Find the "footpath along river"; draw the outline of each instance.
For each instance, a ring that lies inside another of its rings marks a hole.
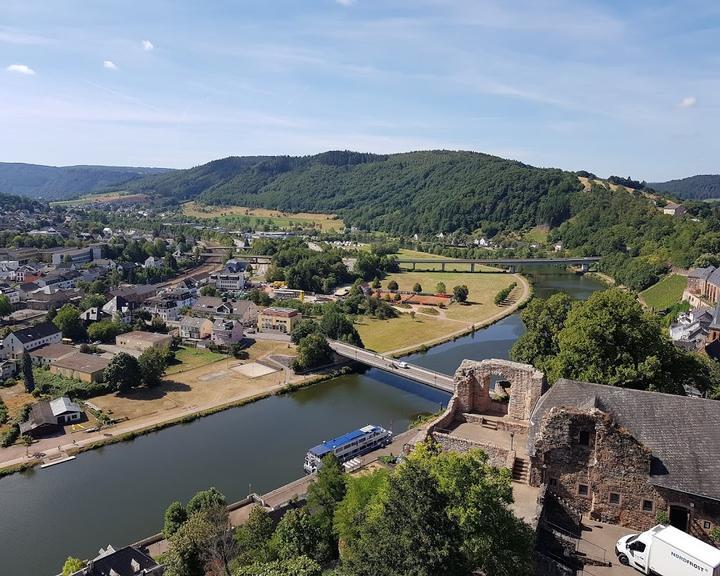
[[[160,530],[164,508],[174,499],[185,501],[197,491],[215,485],[231,502],[245,497],[251,491],[263,493],[302,476],[303,457],[308,448],[321,441],[369,423],[390,427],[397,433],[404,431],[415,414],[436,411],[450,399],[445,393],[372,369],[360,374],[345,375],[285,396],[274,397],[136,438],[130,442],[111,445],[79,455],[75,461],[45,469],[37,469],[0,479],[0,573],[15,576],[48,576],[58,573],[67,555],[90,559],[102,545],[123,546]],[[421,353],[408,356],[407,360],[451,375],[463,359],[508,358],[511,345],[525,330],[517,313],[487,328]],[[528,268],[537,295],[542,297],[561,290],[581,299],[604,286],[596,280],[555,269]]]

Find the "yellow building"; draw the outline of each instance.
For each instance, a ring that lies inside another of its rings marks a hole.
[[[85,382],[98,382],[102,381],[105,370],[109,363],[108,359],[96,355],[77,352],[52,361],[49,368],[51,373],[78,380]]]
[[[302,314],[296,310],[289,308],[270,307],[260,311],[258,315],[257,326],[259,332],[276,332],[289,334],[300,321],[302,318]]]
[[[162,334],[139,331],[133,331],[116,336],[116,345],[125,348],[142,352],[153,347],[158,349],[171,346],[172,338],[169,334]]]

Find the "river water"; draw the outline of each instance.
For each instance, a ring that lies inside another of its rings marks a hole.
[[[58,574],[66,556],[92,557],[102,545],[121,546],[160,531],[164,508],[174,499],[185,501],[197,491],[214,485],[232,501],[241,499],[251,491],[263,493],[301,476],[303,457],[310,445],[369,423],[390,427],[398,433],[406,430],[410,420],[419,413],[436,411],[450,399],[447,394],[372,368],[361,374],[343,376],[285,396],[271,398],[137,438],[130,442],[112,445],[79,455],[75,461],[42,470],[38,469],[0,479],[0,575],[27,576]],[[406,358],[410,361],[451,375],[463,359],[508,358],[511,346],[524,329],[518,313],[480,331]],[[581,299],[603,286],[598,281],[553,269],[528,269],[539,297],[561,290]]]

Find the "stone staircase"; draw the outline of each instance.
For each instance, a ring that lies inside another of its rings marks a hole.
[[[513,464],[512,473],[512,479],[517,482],[525,484],[529,484],[529,476],[530,466],[528,461],[524,458],[516,457]]]
[[[481,426],[488,429],[494,430],[498,430],[498,426],[497,421],[493,420],[489,420],[485,418],[484,417],[481,421]]]

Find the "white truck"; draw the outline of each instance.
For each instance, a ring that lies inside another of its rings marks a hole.
[[[632,567],[647,575],[670,576],[720,576],[720,550],[695,538],[684,532],[671,526],[658,525],[646,532],[624,536],[618,540],[615,549],[616,556],[621,564]]]

